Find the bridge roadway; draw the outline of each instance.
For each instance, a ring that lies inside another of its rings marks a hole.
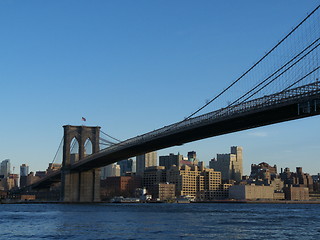
[[[148,152],[207,138],[248,129],[291,120],[308,117],[320,114],[320,81],[306,85],[259,98],[230,107],[220,109],[216,111],[183,121],[156,130],[124,141],[86,157],[72,165],[71,169],[75,171],[82,171],[105,166],[112,163]],[[51,182],[60,181],[61,174],[60,170],[51,174],[31,186],[41,188],[49,185]]]

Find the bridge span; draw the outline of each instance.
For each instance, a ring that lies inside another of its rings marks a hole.
[[[124,141],[88,156],[70,165],[69,168],[72,171],[87,171],[91,169],[102,167],[115,162],[142,154],[148,152],[207,138],[258,127],[312,116],[320,115],[320,83],[317,79],[315,82],[302,86],[259,98],[236,105],[221,109],[193,118],[178,122],[173,124]],[[61,169],[49,175],[32,185],[35,188],[40,188],[48,186],[53,182],[60,181],[61,177]]]

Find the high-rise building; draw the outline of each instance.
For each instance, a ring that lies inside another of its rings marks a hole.
[[[231,149],[231,154],[237,155],[236,156],[236,162],[233,162],[234,172],[233,171],[234,176],[236,176],[240,180],[242,179],[243,171],[243,156],[242,151],[243,153],[243,148],[239,146],[232,146]]]
[[[242,155],[242,147],[236,146],[232,146],[231,149],[231,153],[225,154],[217,154],[217,159],[212,159],[209,163],[210,168],[212,168],[217,171],[220,171],[222,176],[222,180],[227,181],[231,180],[240,181],[242,177],[243,173],[243,169],[242,164],[243,160]]]
[[[188,157],[188,161],[190,161],[194,162],[196,159],[196,152],[194,151],[190,151],[190,153],[189,151],[187,155]]]
[[[188,196],[194,199],[203,200],[209,200],[227,198],[226,191],[222,190],[221,177],[221,173],[212,169],[208,169],[194,165],[192,166],[184,165],[180,167],[173,167],[167,171],[167,182],[175,184],[176,192],[176,196]]]
[[[28,176],[29,172],[29,166],[25,164],[22,164],[20,167],[20,177],[24,176]]]
[[[155,184],[164,183],[166,182],[166,170],[164,166],[151,166],[153,167],[149,167],[144,171],[143,180],[143,187],[144,187],[149,191]]]
[[[176,155],[172,154],[174,153],[169,153],[171,154],[164,156],[160,156],[159,159],[159,166],[163,166],[168,170],[173,166],[180,166],[180,162],[184,161],[183,160],[183,155],[178,154]]]
[[[3,160],[1,163],[0,168],[0,175],[3,175],[5,179],[6,178],[9,176],[11,167],[10,163],[10,159],[5,159],[7,160]]]
[[[132,173],[133,171],[133,160],[131,159],[125,159],[127,160],[123,160],[116,163],[120,166],[120,174],[121,176],[125,176],[128,173]]]
[[[144,171],[147,167],[156,166],[157,166],[157,153],[158,152],[154,151],[136,157],[136,171],[137,175],[143,175]]]
[[[20,187],[23,187],[27,185],[27,177],[29,173],[29,166],[25,164],[22,164],[20,167]]]

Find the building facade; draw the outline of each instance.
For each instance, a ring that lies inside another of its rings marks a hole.
[[[234,185],[229,188],[229,197],[230,199],[243,200],[273,200],[274,198],[274,189],[272,186],[242,185]]]
[[[300,201],[308,201],[309,199],[309,188],[305,187],[297,186],[296,187],[292,186],[286,186],[288,187],[284,187],[283,190],[285,195],[285,199],[287,200]]]
[[[119,176],[115,177],[107,177],[106,179],[102,180],[101,181],[101,193],[103,198],[108,198],[116,196],[133,197],[136,189],[141,187],[141,178],[136,176]]]
[[[157,152],[155,151],[147,153],[146,154],[140,155],[136,157],[136,171],[137,175],[143,176],[144,171],[147,167],[156,166],[157,166]]]
[[[220,171],[222,176],[222,180],[224,181],[228,181],[232,180],[237,181],[241,181],[241,180],[243,173],[243,168],[242,147],[236,146],[232,146],[231,149],[231,153],[225,154],[217,154],[217,158],[216,159],[212,159],[209,163],[209,167],[217,171]]]
[[[129,173],[132,173],[133,171],[133,162],[135,162],[131,159],[127,159],[123,160],[116,163],[120,166],[120,176],[125,176]]]
[[[283,172],[280,173],[280,175],[281,179],[285,182],[283,183],[289,187],[292,186],[296,186],[305,187],[309,188],[309,191],[312,192],[313,190],[313,185],[314,181],[311,175],[307,174],[302,171],[302,167],[297,167],[296,170],[296,172],[290,172],[290,170],[289,168],[285,168]]]
[[[251,172],[250,177],[256,179],[268,179],[269,181],[277,177],[277,165],[271,166],[267,163],[263,162],[257,165],[255,164],[251,164]]]
[[[143,178],[143,187],[145,187],[146,188],[148,192],[150,192],[154,185],[155,185],[166,182],[166,170],[164,166],[151,166],[153,167],[149,167],[144,171]]]
[[[108,177],[117,177],[115,176],[119,177],[120,175],[120,166],[117,164],[110,164],[106,166],[101,168],[101,179],[106,179]]]
[[[29,173],[29,166],[25,164],[22,164],[20,167],[20,187],[23,187],[27,185],[27,177]]]
[[[152,188],[150,190],[150,194],[151,194],[153,199],[156,199],[162,201],[169,201],[175,199],[175,184],[165,183],[160,183],[158,184],[154,184]]]
[[[170,155],[162,156],[160,156],[159,159],[159,166],[163,166],[168,170],[173,166],[180,166],[180,164],[183,160],[183,155],[178,154],[176,155],[172,153],[168,154]]]
[[[167,171],[167,182],[175,184],[176,192],[176,197],[183,196],[188,196],[194,199],[200,200],[209,200],[220,199],[226,194],[221,192],[221,173],[213,170],[214,169],[208,169],[194,165],[192,166],[184,165],[180,167],[173,167]]]
[[[6,159],[2,161],[0,165],[0,175],[3,175],[5,179],[6,178],[7,178],[11,172],[10,171],[11,168],[10,159]]]

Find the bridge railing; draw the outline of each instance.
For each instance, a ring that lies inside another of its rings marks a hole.
[[[316,94],[320,94],[320,82],[318,81],[299,87],[286,90],[281,92],[255,99],[235,105],[227,107],[205,114],[170,125],[161,128],[153,131],[124,141],[100,151],[112,151],[117,150],[158,137],[176,132],[180,132],[186,128],[190,128],[191,126],[202,125],[209,121],[221,120],[221,119],[230,117],[236,115],[272,106],[277,104],[281,104],[305,97],[312,96]]]

